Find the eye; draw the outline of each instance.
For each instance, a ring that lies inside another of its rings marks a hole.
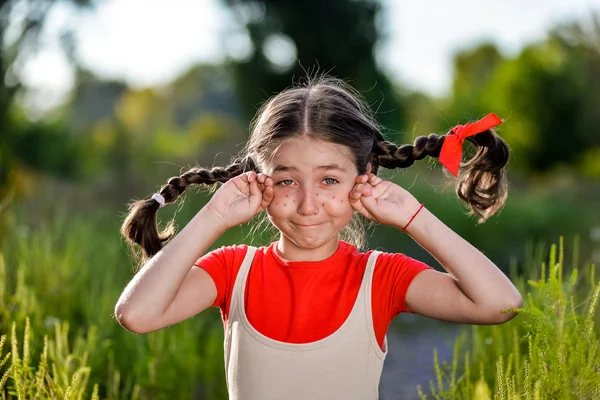
[[[286,180],[279,181],[277,184],[277,185],[282,186],[289,186],[289,184],[284,184],[284,182],[294,182],[290,179],[284,179]]]
[[[325,178],[324,181],[328,181],[328,179],[331,183],[328,185],[332,185],[338,183],[339,183],[336,179],[332,178]],[[332,181],[334,182],[331,182]]]

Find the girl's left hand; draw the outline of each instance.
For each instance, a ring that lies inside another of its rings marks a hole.
[[[369,163],[367,169],[367,174],[357,176],[354,187],[349,194],[349,198],[351,206],[362,215],[369,219],[379,223],[402,228],[407,224],[411,217],[418,209],[421,205],[414,196],[398,185],[380,178],[370,172],[371,168]]]

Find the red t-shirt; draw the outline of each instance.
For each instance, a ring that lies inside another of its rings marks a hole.
[[[252,326],[266,336],[275,340],[291,343],[306,343],[322,339],[334,333],[347,318],[355,302],[371,251],[360,253],[355,246],[340,240],[337,251],[330,258],[320,261],[287,261],[277,253],[277,242],[257,249],[246,283],[245,298],[245,311]],[[384,337],[391,320],[401,312],[411,312],[406,306],[406,293],[411,282],[418,273],[432,267],[402,254],[382,252],[377,258],[372,285],[372,305],[375,334],[379,345],[383,348]],[[220,307],[223,321],[227,321],[231,295],[237,274],[247,251],[247,246],[242,244],[218,248],[200,258],[195,264],[207,271],[215,283],[218,295],[212,306]]]

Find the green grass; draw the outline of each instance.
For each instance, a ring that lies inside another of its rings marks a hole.
[[[524,303],[518,316],[506,324],[490,326],[475,326],[463,332],[455,341],[453,362],[440,364],[434,350],[434,362],[436,369],[436,382],[430,382],[429,395],[424,394],[422,387],[417,388],[421,399],[478,399],[510,400],[519,399],[529,400],[540,399],[600,399],[600,353],[598,335],[600,324],[596,310],[600,293],[600,282],[596,279],[594,263],[579,268],[577,250],[573,253],[569,271],[565,267],[562,237],[559,246],[552,245],[548,262],[539,261],[537,269],[527,268],[536,274],[528,279],[521,276],[512,279],[524,297]],[[462,371],[458,373],[459,364],[463,366]]]
[[[118,219],[104,215],[88,216],[48,215],[32,222],[31,215],[22,209],[10,214],[12,230],[4,238],[0,247],[0,335],[6,335],[11,343],[15,343],[15,330],[26,329],[28,340],[19,340],[26,346],[32,365],[39,365],[44,349],[43,336],[56,335],[59,329],[63,353],[49,354],[47,359],[68,383],[75,372],[60,372],[66,358],[82,358],[85,352],[85,365],[89,372],[79,374],[97,385],[100,398],[121,399],[137,397],[159,399],[188,398],[197,393],[207,398],[226,398],[226,392],[222,356],[222,326],[217,309],[212,309],[177,325],[145,335],[135,335],[124,330],[114,319],[114,307],[121,292],[133,275],[133,265],[127,250],[118,235]],[[11,360],[16,363],[5,381],[5,394],[18,392],[19,379],[34,385],[26,373],[19,375],[19,364],[14,345]],[[5,374],[11,364],[7,363],[0,370],[0,375]],[[69,387],[66,383],[56,388],[64,392]],[[73,353],[64,349],[68,342],[72,345]],[[91,389],[87,388],[83,398],[91,397]],[[49,380],[56,378],[51,368]]]
[[[0,369],[10,360],[10,365],[0,380],[0,393],[2,399],[14,397],[21,399],[82,399],[90,376],[91,368],[87,365],[88,353],[90,346],[89,338],[77,337],[73,350],[69,349],[68,333],[69,327],[68,323],[56,324],[54,339],[43,336],[43,346],[37,367],[32,364],[32,355],[30,349],[33,338],[29,319],[27,317],[23,336],[21,349],[16,329],[16,323],[13,322],[11,330],[11,351],[4,355],[3,348],[6,341],[6,334],[0,338]],[[90,399],[98,399],[98,385],[94,384]],[[136,398],[137,391],[131,398]],[[6,385],[7,391],[3,390]]]

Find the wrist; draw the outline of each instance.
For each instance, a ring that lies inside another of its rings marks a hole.
[[[418,213],[422,203],[417,200],[416,198],[412,197],[411,199],[405,202],[403,208],[404,212],[399,215],[397,220],[394,225],[401,230],[405,228],[411,219]],[[411,224],[415,222],[413,221]]]
[[[415,213],[412,222],[408,226],[404,226],[399,229],[404,228],[403,233],[407,234],[417,241],[422,239],[424,237],[428,237],[431,233],[431,229],[436,229],[436,222],[439,221],[427,208],[425,205],[419,211]]]
[[[212,227],[222,232],[224,232],[230,228],[230,227],[222,216],[207,203],[200,211],[196,216],[203,221],[203,225]]]
[[[419,208],[417,210],[412,216],[409,220],[404,226],[401,230],[402,232],[406,232],[409,227],[414,220],[422,210],[424,208],[424,204],[420,204]]]

